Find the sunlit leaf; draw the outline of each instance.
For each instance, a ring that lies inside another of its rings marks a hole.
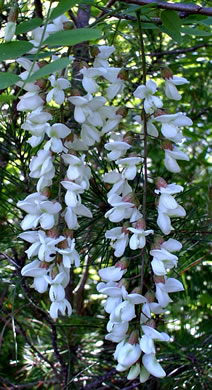
[[[33,47],[34,46],[30,43],[26,41],[11,41],[13,42],[4,43],[0,44],[0,61],[4,61],[10,59],[14,59],[30,51]]]
[[[96,29],[82,28],[81,29],[69,30],[60,31],[53,34],[48,37],[44,43],[45,44],[53,47],[56,46],[61,46],[63,45],[70,46],[86,41],[99,39],[101,36],[101,31]]]
[[[44,77],[64,68],[70,63],[70,60],[66,57],[65,57],[52,62],[51,63],[46,65],[31,75],[27,81],[30,82],[32,82],[40,78]]]

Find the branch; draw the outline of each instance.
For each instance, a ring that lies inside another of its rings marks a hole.
[[[146,54],[149,55],[147,56],[154,57],[154,56],[158,57],[166,55],[174,55],[183,54],[187,52],[192,52],[200,48],[204,47],[208,47],[212,46],[212,45],[205,43],[204,43],[191,47],[187,48],[177,49],[169,51],[161,51]]]
[[[171,3],[158,1],[155,7],[167,10],[173,10],[190,14],[198,14],[212,16],[212,7],[206,8],[208,7],[204,7],[197,5],[190,4],[176,3]],[[155,4],[155,0],[122,0],[122,2],[129,4],[134,4],[142,6],[143,5],[148,5]]]

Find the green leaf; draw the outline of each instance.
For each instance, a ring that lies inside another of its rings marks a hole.
[[[59,31],[55,33],[50,35],[44,42],[45,45],[48,45],[52,47],[57,46],[72,46],[79,43],[86,41],[98,39],[101,37],[101,31],[96,29],[82,28],[79,29]]]
[[[121,13],[126,14],[131,14],[135,15],[136,13],[136,11],[138,11],[143,15],[147,14],[152,11],[152,8],[158,5],[157,4],[156,2],[154,3],[153,3],[141,6],[137,5],[131,5]]]
[[[41,18],[34,18],[28,21],[23,22],[17,25],[16,30],[16,35],[26,33],[29,31],[31,31],[36,28],[40,26],[43,22]]]
[[[162,29],[160,30],[166,33],[179,43],[181,43],[182,39],[180,32],[181,25],[181,21],[176,11],[162,11],[161,14],[161,19],[163,23],[163,25],[158,28]]]
[[[1,94],[0,97],[0,103],[4,103],[9,102],[12,100],[15,100],[16,98],[16,96],[12,95],[5,94]]]
[[[64,68],[70,63],[70,60],[66,57],[67,58],[62,58],[54,61],[41,68],[30,76],[27,80],[27,82],[33,82],[38,79],[44,77],[48,75]]]
[[[209,36],[212,34],[208,31],[201,30],[197,28],[183,27],[179,30],[182,32],[186,34],[197,36]]]
[[[19,77],[15,74],[7,72],[0,72],[0,89],[4,89],[12,85],[13,85],[20,80],[21,80],[20,77]]]
[[[71,0],[60,0],[59,4],[53,9],[50,15],[50,20],[52,20],[58,17],[63,14],[68,10],[70,9],[78,3],[79,3],[79,1]]]
[[[202,24],[209,26],[212,25],[212,15],[211,17],[207,17],[207,18],[201,21],[201,25]]]
[[[194,14],[188,16],[182,20],[182,24],[188,24],[197,23],[201,23],[201,21],[206,20],[207,20],[208,17],[206,15],[202,15]]]
[[[32,49],[33,47],[34,46],[30,43],[26,41],[13,41],[11,42],[0,44],[0,61],[4,61],[10,59],[14,59],[26,53]]]

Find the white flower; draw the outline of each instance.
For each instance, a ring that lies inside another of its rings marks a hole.
[[[166,333],[162,332],[161,333],[159,332],[155,329],[149,326],[143,324],[142,329],[144,333],[144,334],[141,338],[140,343],[140,347],[142,351],[146,354],[156,353],[154,344],[153,340],[159,341],[163,341],[168,342],[170,339],[168,335]]]
[[[124,80],[122,80],[119,76],[119,74],[121,70],[121,68],[115,68],[111,67],[107,69],[107,73],[104,74],[104,78],[108,80],[111,84],[106,90],[106,93],[109,100],[113,99],[117,94],[122,92],[124,88]]]
[[[38,256],[39,260],[42,261],[50,262],[55,259],[54,258],[58,248],[55,247],[57,244],[65,239],[65,237],[61,236],[57,238],[53,238],[46,235],[44,231],[41,230],[37,231],[30,231],[22,233],[18,236],[28,242],[32,243],[32,245],[25,251],[27,254],[28,258],[30,258],[34,256]]]
[[[102,70],[103,72],[105,67],[107,69],[109,66],[107,59],[115,50],[116,49],[112,46],[106,46],[102,45],[104,46],[98,46],[99,53],[97,55],[94,61],[94,64],[93,64],[95,68],[104,68]]]
[[[52,180],[50,180],[54,177],[55,173],[55,169],[53,163],[53,158],[51,154],[48,150],[39,150],[37,156],[34,156],[31,161],[29,166],[30,170],[30,172],[29,176],[35,178],[39,178],[39,180],[37,184],[37,191],[41,191],[43,188],[48,186],[52,184]]]
[[[126,272],[126,269],[122,269],[121,267],[117,266],[110,266],[112,267],[107,267],[102,269],[98,271],[99,275],[103,280],[108,282],[113,281],[119,281]]]
[[[21,224],[22,230],[26,230],[37,227],[38,223],[40,222],[41,227],[45,230],[51,229],[54,225],[56,221],[57,214],[58,214],[62,207],[58,202],[54,202],[48,201],[46,196],[44,196],[39,193],[33,193],[25,198],[25,200],[17,202],[17,206],[26,212],[30,214],[26,215]]]
[[[122,173],[122,177],[128,180],[132,180],[135,178],[137,171],[136,165],[138,165],[142,160],[142,158],[138,157],[133,157],[133,156],[131,157],[123,158],[115,161],[117,164],[122,166],[124,169]]]
[[[121,257],[123,254],[127,246],[129,241],[128,234],[124,231],[122,227],[117,227],[106,231],[105,236],[107,239],[111,239],[111,247],[115,249],[114,255],[117,257]]]
[[[121,287],[122,291],[122,294],[124,301],[117,306],[110,316],[110,320],[113,322],[126,322],[130,321],[134,318],[136,317],[135,310],[135,304],[140,304],[146,302],[146,298],[143,296],[139,294],[135,293],[131,293],[129,294],[124,286]]]
[[[83,75],[82,84],[85,90],[90,93],[96,93],[98,90],[98,85],[94,79],[93,81],[93,78],[102,74],[102,73],[99,69],[95,68],[89,68],[83,67],[80,71],[79,73]]]
[[[41,293],[43,293],[47,290],[48,286],[48,283],[45,278],[47,274],[48,270],[46,268],[42,268],[40,267],[41,263],[39,260],[34,260],[34,261],[24,266],[21,271],[21,274],[26,277],[34,277],[34,281],[32,287],[34,287],[35,290]]]
[[[96,127],[91,125],[92,124],[87,123],[83,123],[81,129],[81,136],[82,140],[85,144],[89,146],[93,146],[95,143],[100,141],[100,138],[101,134],[97,129]]]
[[[80,258],[78,253],[75,248],[75,239],[73,239],[71,240],[68,236],[67,241],[67,242],[69,246],[65,249],[58,249],[58,254],[59,252],[62,256],[63,254],[63,263],[64,267],[69,268],[71,268],[72,264],[74,264],[76,268],[80,266]]]
[[[110,191],[107,194],[107,198],[111,197],[111,195],[115,194],[125,196],[129,194],[132,190],[131,186],[129,185],[127,180],[122,179],[122,175],[119,173],[115,171],[111,171],[111,172],[105,174],[103,178],[103,181],[107,183],[114,184]]]
[[[105,149],[111,151],[107,156],[109,160],[116,160],[123,156],[126,152],[127,150],[131,148],[131,144],[130,146],[128,143],[121,141],[113,141],[115,142],[110,142],[104,145]]]
[[[115,368],[119,371],[123,371],[127,369],[133,365],[139,358],[141,354],[141,350],[139,345],[138,343],[134,344],[130,344],[129,342],[126,342],[120,349],[117,355],[116,360],[117,358],[119,365]]]
[[[155,295],[161,307],[165,307],[170,303],[168,302],[172,302],[171,298],[169,297],[168,293],[182,291],[184,290],[184,288],[181,282],[176,279],[172,278],[166,278],[165,281],[165,283],[159,282],[158,284],[156,281],[156,291]]]
[[[98,113],[99,108],[103,106],[106,102],[105,98],[101,96],[92,97],[92,96],[89,92],[87,95],[83,96],[72,96],[68,99],[71,103],[75,105],[74,113],[74,117],[77,122],[79,123],[83,123],[87,120],[91,125],[96,126],[101,126],[103,125],[103,121],[99,112]]]
[[[24,81],[19,81],[15,84],[18,86],[29,92],[37,92],[37,94],[40,90],[40,87],[34,83],[30,82],[25,82],[30,74],[31,76],[35,71],[39,70],[39,67],[37,63],[35,61],[34,65],[33,62],[26,58],[22,57],[19,58],[15,61],[20,64],[25,70],[25,71],[19,74],[19,77]]]
[[[153,119],[149,119],[147,122],[147,134],[154,137],[158,137],[158,131],[154,124],[152,122],[155,118]],[[133,119],[137,122],[142,125],[141,132],[141,134],[144,134],[143,121],[142,122],[141,117],[140,115],[136,115]]]
[[[52,303],[50,307],[50,314],[51,318],[56,319],[58,318],[58,312],[61,312],[62,315],[65,315],[67,309],[67,315],[70,316],[71,316],[72,312],[72,308],[70,303],[65,297],[64,299],[60,301],[56,301],[52,302]]]
[[[161,131],[165,138],[172,140],[174,142],[181,142],[182,138],[181,131],[180,133],[179,127],[187,126],[191,126],[193,124],[192,120],[181,112],[174,114],[169,114],[157,116],[155,119],[158,122],[162,123],[162,126]]]
[[[50,126],[47,122],[48,121],[52,119],[52,115],[46,112],[42,111],[42,107],[39,107],[39,108],[33,111],[27,115],[26,121],[22,124],[21,128],[28,131],[36,138],[37,138],[37,144],[33,146],[37,146],[44,138],[45,133]],[[27,142],[31,144],[31,141],[27,141]]]
[[[144,108],[146,113],[152,113],[155,109],[156,108],[160,108],[164,105],[163,104],[160,98],[153,96],[157,89],[157,87],[156,83],[151,80],[148,80],[146,84],[138,87],[133,94],[136,98],[144,99]]]
[[[77,182],[75,183],[79,185],[85,190],[89,189],[89,180],[91,175],[91,171],[89,167],[84,163],[85,155],[82,155],[80,158],[76,156],[69,154],[63,154],[62,157],[65,163],[70,165],[69,166],[67,173],[67,175],[68,179]]]
[[[181,99],[181,96],[178,91],[175,85],[179,85],[188,84],[189,82],[188,80],[182,77],[175,76],[165,79],[165,92],[166,96],[170,99],[177,100],[177,101]]]
[[[83,216],[88,218],[92,218],[92,214],[90,210],[85,206],[81,204],[79,204],[75,207],[67,207],[64,213],[64,217],[67,225],[69,229],[76,229],[79,227],[77,219],[77,216]]]
[[[7,42],[11,41],[11,40],[15,34],[16,28],[16,22],[8,21],[5,28],[4,37],[5,41]]]
[[[165,166],[170,172],[177,173],[181,170],[176,160],[182,160],[189,161],[189,157],[184,153],[180,151],[175,147],[174,146],[173,150],[165,149],[165,162],[164,160]]]
[[[115,194],[108,198],[108,203],[110,203],[113,207],[105,213],[105,217],[109,219],[112,222],[119,222],[123,220],[124,219],[130,218],[132,214],[132,208],[136,207],[135,206],[135,204],[130,202],[122,201],[122,198],[119,196]]]
[[[20,100],[17,106],[17,110],[20,111],[33,111],[40,107],[42,107],[44,103],[44,100],[35,92],[27,92],[27,93],[20,97]]]
[[[106,340],[109,340],[118,343],[124,339],[126,338],[126,334],[128,330],[129,326],[129,323],[127,322],[117,323],[113,323],[110,321],[109,320],[107,327],[107,329],[109,332],[105,337]]]
[[[57,79],[56,79],[54,75],[51,75],[49,78],[50,81],[53,88],[54,89],[51,89],[47,95],[46,100],[48,103],[52,100],[54,100],[57,104],[61,105],[64,102],[65,98],[64,90],[70,87],[70,82],[66,79],[61,77]]]
[[[182,245],[178,240],[171,238],[168,240],[163,242],[161,246],[161,248],[163,248],[170,252],[176,252],[181,250],[182,249]]]
[[[172,254],[164,248],[161,247],[160,249],[155,249],[150,251],[150,255],[153,256],[153,259],[151,263],[154,274],[159,275],[165,275],[167,270],[168,269],[172,269],[172,268],[177,266],[178,257]]]
[[[42,36],[43,36],[43,37],[43,41],[44,41],[48,38],[49,34],[47,31],[45,31],[44,36],[43,35],[44,27],[43,25],[42,27],[38,27],[35,29],[31,31],[31,34],[32,38],[29,42],[33,44],[34,48],[34,49],[31,50],[30,53],[34,53],[37,52],[38,47],[39,47]]]
[[[81,204],[81,199],[80,194],[84,192],[83,188],[79,185],[71,181],[62,181],[61,183],[66,190],[67,188],[67,191],[65,197],[65,202],[67,206],[74,207]]]
[[[49,127],[48,127],[46,131],[47,135],[51,138],[45,145],[44,149],[47,150],[51,148],[52,151],[56,153],[59,153],[67,149],[65,148],[64,148],[61,138],[63,139],[71,133],[71,131],[68,127],[61,123],[56,123]]]
[[[151,374],[156,377],[161,378],[165,377],[166,375],[165,371],[163,369],[157,360],[154,353],[149,353],[151,354],[144,354],[142,358],[142,362],[146,370]],[[148,377],[147,378],[148,380]]]
[[[138,248],[142,249],[146,244],[146,238],[144,238],[150,234],[154,234],[154,231],[152,230],[147,230],[141,229],[131,228],[127,228],[127,230],[131,231],[133,234],[130,239],[130,243],[129,244],[131,249],[134,250],[138,249]]]

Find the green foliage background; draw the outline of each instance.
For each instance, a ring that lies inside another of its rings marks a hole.
[[[168,181],[176,182],[184,186],[184,193],[179,198],[187,212],[187,217],[175,223],[175,238],[182,242],[183,248],[180,254],[179,266],[173,275],[181,276],[186,290],[175,295],[164,320],[164,328],[172,336],[173,342],[159,348],[158,355],[168,375],[164,380],[151,379],[143,385],[127,380],[125,376],[116,372],[112,355],[115,345],[104,340],[107,320],[96,289],[100,264],[108,264],[111,260],[112,253],[103,232],[111,226],[103,217],[107,208],[106,200],[107,188],[100,177],[110,167],[105,161],[104,142],[98,149],[94,147],[88,154],[93,173],[90,192],[82,198],[85,205],[95,207],[94,216],[91,222],[82,221],[80,229],[75,232],[82,259],[82,267],[71,272],[71,287],[69,293],[75,310],[71,318],[61,318],[55,323],[48,316],[48,292],[42,296],[30,288],[28,282],[20,276],[20,270],[26,260],[24,243],[16,237],[21,231],[19,224],[22,216],[16,202],[35,190],[35,181],[29,178],[29,161],[36,152],[26,142],[28,135],[21,129],[22,115],[16,111],[18,87],[14,87],[15,79],[9,82],[4,78],[5,72],[17,75],[20,71],[15,61],[9,61],[27,52],[29,47],[24,48],[27,32],[42,24],[43,20],[38,17],[38,1],[18,1],[19,13],[17,32],[17,41],[8,44],[0,43],[0,105],[0,250],[1,254],[0,317],[1,324],[0,337],[0,381],[2,389],[30,388],[35,389],[141,389],[209,389],[211,334],[210,328],[211,314],[211,270],[212,173],[211,138],[212,116],[211,106],[212,96],[211,76],[212,72],[211,56],[212,52],[211,30],[212,16],[192,14],[188,15],[172,11],[161,10],[154,5],[140,6],[118,1],[109,9],[105,1],[67,1],[53,2],[53,7],[57,6],[54,17],[69,10],[71,5],[73,14],[77,17],[78,9],[90,6],[90,21],[97,32],[90,31],[91,44],[97,43],[115,45],[116,51],[112,59],[113,65],[127,69],[129,76],[122,98],[114,101],[115,106],[128,106],[128,115],[122,125],[126,131],[136,131],[133,116],[139,113],[139,108],[132,107],[130,102],[132,93],[142,82],[142,67],[136,15],[139,11],[143,30],[147,67],[147,74],[161,83],[159,90],[163,91],[160,73],[161,67],[168,66],[173,72],[186,78],[191,82],[180,90],[184,97],[177,104],[177,110],[184,112],[193,120],[193,126],[184,130],[185,141],[183,147],[190,157],[189,163],[182,163],[183,168],[180,174],[171,174],[165,170],[160,142],[148,141],[148,157],[152,160],[150,172],[153,177],[162,176]],[[39,52],[37,59],[44,58],[49,61],[50,55],[60,53],[60,47],[65,45],[67,54],[73,54],[75,41],[64,42],[64,38],[59,35],[51,38],[47,46]],[[0,2],[0,20],[3,31],[13,1]],[[157,214],[153,203],[148,212],[148,228],[157,229],[155,221]],[[72,107],[65,107],[63,115],[68,126],[72,122],[73,112]],[[176,105],[164,97],[164,107],[172,113],[176,113]],[[81,273],[87,278],[83,291],[79,290]],[[79,43],[89,36],[78,33]],[[132,276],[138,270],[135,262],[131,268]],[[45,69],[41,77],[47,77],[52,70]],[[209,8],[211,1],[205,1],[201,5]],[[103,9],[109,12],[98,18]],[[40,2],[45,15],[44,2]],[[85,239],[89,234],[89,247]],[[74,295],[70,294],[73,289],[78,292]],[[101,41],[94,41],[102,35]],[[148,200],[151,206],[152,196]],[[58,115],[55,109],[55,120]]]

